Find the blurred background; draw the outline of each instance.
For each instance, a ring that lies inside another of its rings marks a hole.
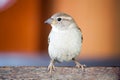
[[[67,13],[73,17],[81,29],[83,33],[84,41],[83,39],[83,44],[80,56],[79,57],[80,62],[89,66],[120,66],[120,13],[120,0],[45,0],[0,0],[0,64],[1,66],[8,65],[30,65],[28,64],[35,65],[48,65],[50,59],[48,55],[48,51],[47,49],[48,45],[47,41],[49,33],[51,28],[50,25],[48,25],[44,24],[44,21],[50,17],[52,15],[57,12],[63,12]],[[66,65],[71,65],[74,63],[69,63]]]

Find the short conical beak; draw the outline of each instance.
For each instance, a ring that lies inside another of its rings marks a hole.
[[[52,20],[54,19],[51,18],[47,19],[44,23],[50,24],[54,21]]]

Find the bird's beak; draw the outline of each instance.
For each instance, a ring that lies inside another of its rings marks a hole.
[[[48,18],[50,19],[47,19],[44,23],[50,24],[54,24],[55,22],[52,18]]]

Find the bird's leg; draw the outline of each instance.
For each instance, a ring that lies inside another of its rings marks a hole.
[[[75,62],[77,68],[81,68],[83,71],[86,66],[85,64],[83,65],[81,64],[73,58],[72,60]]]
[[[49,72],[52,73],[52,70],[55,70],[54,61],[54,60],[53,58],[50,62],[49,66],[48,67]]]

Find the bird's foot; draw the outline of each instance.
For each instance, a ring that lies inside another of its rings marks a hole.
[[[53,73],[51,72],[55,70],[54,62],[52,59],[48,67],[48,71],[51,73]]]
[[[83,72],[84,68],[85,70],[86,65],[85,64],[83,65],[76,61],[75,62],[77,68],[81,68]]]

